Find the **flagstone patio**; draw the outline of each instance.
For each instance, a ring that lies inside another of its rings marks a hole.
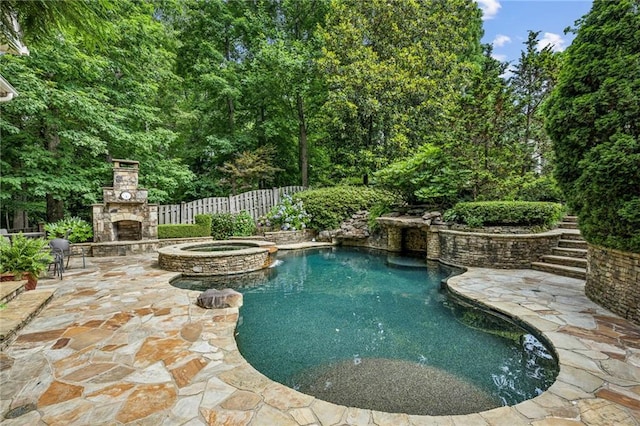
[[[178,274],[158,269],[156,254],[134,256],[87,259],[87,269],[74,264],[61,280],[40,280],[39,288],[56,290],[52,301],[0,355],[0,409],[3,425],[227,425],[510,425],[640,425],[640,328],[594,304],[583,295],[584,281],[531,270],[501,270],[470,268],[466,273],[448,280],[452,291],[514,317],[541,331],[557,350],[561,372],[553,386],[538,397],[519,404],[470,415],[436,417],[386,413],[334,405],[300,393],[272,381],[255,370],[242,358],[235,344],[234,331],[239,309],[204,310],[194,304],[199,292],[173,288],[168,282]]]

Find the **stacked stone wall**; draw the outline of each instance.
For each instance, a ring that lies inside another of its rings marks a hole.
[[[640,254],[620,251],[596,246],[589,245],[587,257],[588,265],[585,292],[590,299],[619,315],[635,323],[640,325]]]
[[[532,262],[538,261],[541,256],[550,253],[552,248],[557,246],[560,234],[556,232],[550,232],[538,234],[529,234],[509,235],[454,231],[448,230],[441,230],[437,233],[430,234],[439,238],[440,260],[446,263],[468,266],[498,268],[529,268]]]
[[[313,231],[309,230],[302,230],[298,231],[286,231],[264,232],[264,239],[267,241],[273,242],[277,245],[292,244],[309,241],[314,237]]]
[[[188,256],[183,253],[180,255],[172,255],[164,253],[160,253],[158,259],[160,268],[171,271],[181,272],[191,275],[225,275],[255,271],[269,266],[272,262],[272,257],[269,251],[265,249],[258,253],[238,255],[224,256],[210,256],[206,257],[194,256]]]
[[[405,228],[403,231],[403,249],[410,251],[426,253],[427,249],[427,233],[420,228]]]

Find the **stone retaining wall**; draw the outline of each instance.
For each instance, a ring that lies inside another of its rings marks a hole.
[[[551,253],[551,248],[556,247],[560,236],[560,232],[553,231],[537,234],[494,234],[456,231],[440,229],[439,232],[429,232],[430,237],[438,237],[438,244],[433,243],[428,245],[430,249],[439,249],[439,253],[428,252],[428,258],[432,259],[437,258],[446,263],[468,266],[499,268],[529,268],[532,262],[537,261],[543,255]]]
[[[307,230],[301,230],[297,231],[286,231],[264,232],[264,239],[267,241],[273,242],[277,245],[293,244],[302,242],[309,241],[314,237],[313,231]]]
[[[640,254],[627,252],[595,246],[588,245],[588,265],[585,292],[590,299],[619,315],[635,323],[640,325]]]

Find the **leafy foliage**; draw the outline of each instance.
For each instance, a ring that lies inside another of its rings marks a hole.
[[[515,226],[538,226],[551,227],[562,219],[566,211],[562,204],[543,202],[524,202],[514,201],[510,202],[500,201],[492,201],[488,202],[465,202],[457,203],[452,209],[445,211],[444,220],[468,225],[472,227],[504,225]]]
[[[325,48],[319,64],[326,73],[329,90],[323,109],[333,160],[344,167],[343,174],[364,176],[365,181],[370,173],[397,159],[403,158],[420,145],[426,137],[446,132],[451,123],[449,115],[465,85],[472,60],[480,53],[481,22],[480,11],[472,2],[465,0],[450,0],[446,2],[427,2],[412,0],[393,2],[374,0],[363,2],[356,0],[342,0],[333,3],[322,33]],[[425,38],[425,28],[429,28],[429,36]]]
[[[233,235],[234,231],[234,218],[233,214],[229,213],[213,213],[212,215],[211,236],[216,240],[223,240],[228,238]]]
[[[252,152],[245,151],[237,156],[233,161],[226,162],[218,169],[226,176],[225,181],[229,183],[231,187],[231,193],[234,195],[241,191],[257,189],[260,182],[268,183],[272,182],[275,174],[282,170],[272,165],[275,153],[273,147],[267,146],[263,146]]]
[[[267,228],[275,226],[282,230],[289,230],[293,231],[306,229],[311,219],[305,208],[302,200],[294,201],[290,195],[285,195],[280,203],[272,208],[270,212],[266,216],[259,219],[258,225]]]
[[[398,197],[384,190],[361,186],[336,186],[309,190],[296,193],[293,197],[294,201],[298,200],[303,202],[306,210],[311,217],[309,227],[318,231],[336,229],[345,220],[351,217],[355,212],[368,209],[378,204],[391,205],[399,201]]]
[[[13,236],[10,244],[5,238],[0,238],[0,272],[14,272],[17,274],[28,272],[37,277],[47,266],[53,259],[50,253],[48,241],[42,238],[27,238],[21,233]]]
[[[243,211],[238,214],[234,216],[233,229],[233,236],[250,236],[255,234],[257,228],[254,220],[248,212]]]
[[[248,212],[244,211],[237,214],[229,213],[215,213],[208,216],[212,219],[211,234],[215,240],[220,240],[227,239],[232,236],[250,236],[254,234],[256,230],[256,226],[255,222]]]
[[[409,202],[423,201],[435,205],[450,205],[460,198],[469,175],[465,170],[455,169],[452,165],[451,157],[446,155],[442,149],[430,144],[425,144],[412,156],[404,160],[398,161],[379,171],[375,175],[378,183],[384,187],[400,193]]]
[[[49,238],[62,238],[66,237],[71,243],[77,243],[89,241],[93,236],[93,225],[78,217],[71,217],[69,218],[62,219],[56,222],[45,224],[44,228],[47,233]]]
[[[639,2],[635,0],[606,1],[595,0],[590,12],[580,21],[575,40],[566,52],[558,83],[548,102],[546,128],[552,138],[557,158],[556,176],[570,206],[578,214],[581,230],[586,240],[592,243],[619,249],[640,252],[640,225],[637,207],[640,203],[640,103],[637,96],[640,91],[640,44],[637,36],[640,25]]]

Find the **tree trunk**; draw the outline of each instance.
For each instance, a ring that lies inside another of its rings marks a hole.
[[[53,194],[47,194],[46,197],[47,213],[46,217],[48,223],[55,222],[59,220],[64,218],[64,201],[57,199],[55,199]]]
[[[308,187],[308,151],[307,136],[306,119],[304,109],[303,97],[299,94],[297,96],[297,105],[299,129],[299,166],[302,186]]]
[[[46,214],[47,222],[54,222],[64,218],[64,202],[60,199],[56,198],[61,195],[59,194],[46,193],[46,207],[47,209]],[[44,137],[47,144],[47,150],[51,153],[53,157],[56,157],[56,152],[60,142],[60,138],[55,127],[51,128],[45,125],[42,131]]]

